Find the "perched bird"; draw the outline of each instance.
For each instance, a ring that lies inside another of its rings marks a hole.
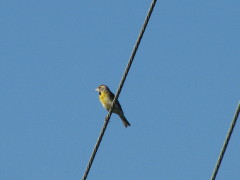
[[[106,85],[100,85],[96,90],[98,93],[99,91],[99,99],[105,109],[109,111],[112,104],[113,100],[115,96],[109,89]],[[117,100],[115,104],[113,109],[113,113],[114,113],[118,114],[122,121],[125,127],[131,126],[130,125],[130,124],[125,117],[122,109],[120,104],[118,100]]]

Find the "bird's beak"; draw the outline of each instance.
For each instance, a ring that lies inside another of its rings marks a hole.
[[[99,92],[99,88],[96,88],[95,91]]]

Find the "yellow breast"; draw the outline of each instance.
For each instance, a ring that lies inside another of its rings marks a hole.
[[[101,95],[99,95],[99,99],[105,109],[109,110],[112,102],[112,100],[108,93],[104,92],[101,92]]]

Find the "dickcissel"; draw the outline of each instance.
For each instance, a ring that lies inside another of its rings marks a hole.
[[[99,99],[104,108],[109,111],[112,104],[112,102],[115,96],[106,85],[100,85],[96,90],[99,94]],[[114,113],[118,114],[122,121],[125,127],[131,126],[130,125],[130,124],[125,117],[122,109],[120,104],[118,100],[117,100],[115,104],[113,109],[113,113]]]

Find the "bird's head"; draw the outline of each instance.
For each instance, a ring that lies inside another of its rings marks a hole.
[[[105,85],[100,85],[99,87],[95,89],[96,91],[100,93],[104,91],[109,91],[109,88]]]

